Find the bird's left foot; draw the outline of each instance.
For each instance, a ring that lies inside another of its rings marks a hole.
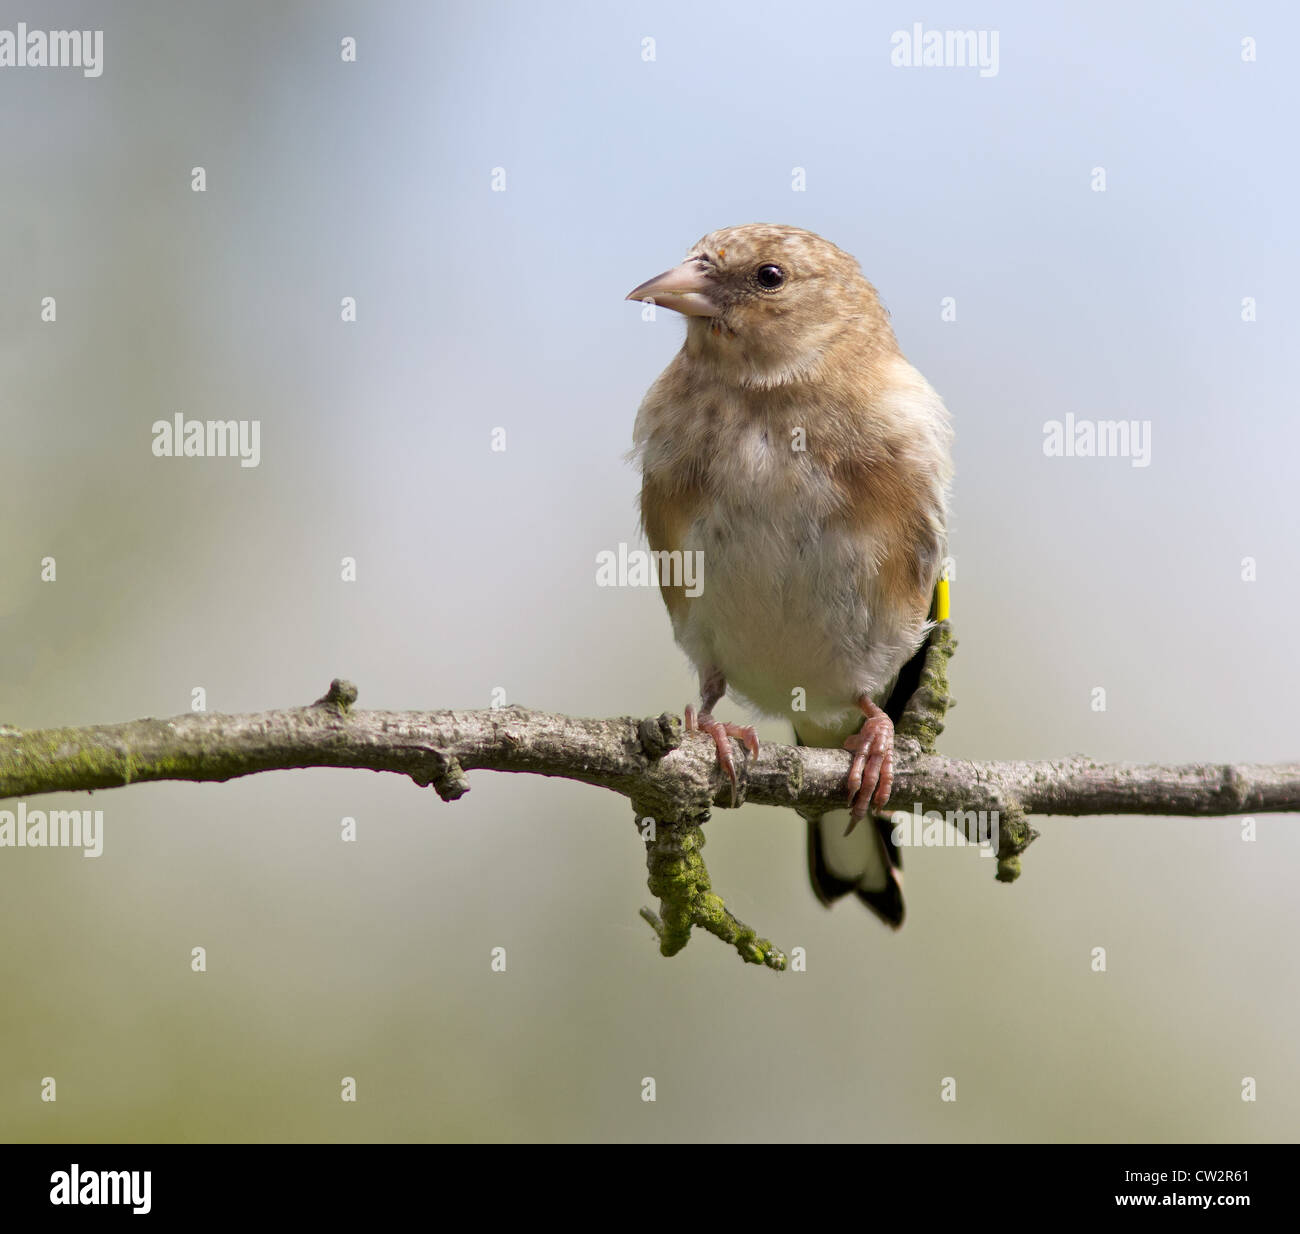
[[[737,775],[730,745],[730,738],[738,739],[752,757],[757,758],[759,753],[757,734],[754,727],[715,721],[710,713],[706,711],[697,716],[693,706],[687,705],[685,709],[685,725],[688,732],[697,731],[708,734],[714,740],[719,765],[730,780],[732,788],[732,805],[736,805],[737,793]]]
[[[860,705],[867,717],[859,733],[844,741],[844,748],[853,753],[848,780],[851,816],[847,834],[870,812],[883,810],[892,790],[894,739],[893,723],[885,712],[865,699]]]

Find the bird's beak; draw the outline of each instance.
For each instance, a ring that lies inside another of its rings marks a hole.
[[[711,317],[718,315],[719,307],[710,295],[717,289],[705,262],[689,260],[643,283],[632,291],[625,299],[635,301],[650,301],[688,316]]]

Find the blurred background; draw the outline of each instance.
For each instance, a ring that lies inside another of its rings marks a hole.
[[[903,350],[948,401],[956,429],[953,712],[940,749],[951,756],[1270,761],[1297,758],[1295,387],[1297,13],[1280,3],[1029,4],[749,3],[17,4],[2,2],[0,27],[103,29],[103,72],[0,67],[0,446],[0,722],[30,728],[180,714],[201,687],[213,712],[307,704],[346,675],[366,708],[483,708],[498,700],[593,717],[680,710],[696,689],[655,590],[595,586],[595,554],[639,541],[629,438],[638,401],[684,335],[672,312],[650,322],[622,297],[716,227],[753,220],[815,229],[855,255],[891,310]],[[710,873],[731,908],[782,947],[807,949],[807,973],[758,970],[706,935],[666,961],[636,910],[649,901],[642,847],[621,797],[562,781],[475,772],[470,795],[451,806],[395,775],[305,769],[223,784],[161,784],[29,800],[30,808],[102,808],[104,853],[0,848],[0,1136],[7,1140],[1293,1140],[1300,1130],[1297,819],[1262,817],[1250,843],[1239,820],[1047,819],[1010,888],[972,848],[907,853],[908,924],[893,936],[855,902],[825,911],[808,890],[802,822],[774,808],[719,812],[707,827]],[[152,424],[176,416],[261,421],[261,463],[154,457]],[[1044,456],[1045,424],[1066,417],[1150,421],[1151,461]],[[924,28],[998,32],[999,70],[891,65],[892,35]]]

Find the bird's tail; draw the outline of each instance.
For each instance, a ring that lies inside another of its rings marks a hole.
[[[850,821],[850,811],[837,810],[807,821],[809,872],[814,894],[828,907],[841,897],[853,893],[883,921],[894,929],[901,927],[905,913],[902,891],[901,858],[890,837],[890,825],[884,820],[868,816],[849,836],[845,833]]]
[[[852,892],[893,930],[902,927],[905,911],[902,893],[902,857],[892,839],[892,824],[887,820],[868,815],[850,834],[846,834],[851,818],[849,809],[831,811],[820,816],[804,815],[807,821],[809,874],[814,894],[826,907]],[[896,723],[919,678],[925,652],[924,644],[901,672],[883,708]],[[796,741],[802,745],[836,748],[857,729],[860,718],[843,732],[802,722],[803,732],[796,730]]]

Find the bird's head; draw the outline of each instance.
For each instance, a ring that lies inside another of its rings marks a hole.
[[[683,263],[638,286],[626,298],[672,309],[688,317],[687,353],[715,365],[726,376],[742,384],[770,386],[813,376],[835,345],[849,337],[858,345],[894,346],[892,329],[876,294],[853,257],[812,232],[784,225],[750,224],[715,230],[693,246]]]

